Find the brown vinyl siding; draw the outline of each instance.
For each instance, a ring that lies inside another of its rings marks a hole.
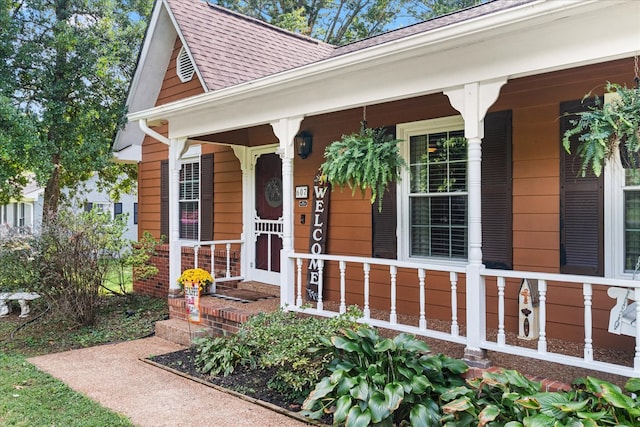
[[[176,59],[182,46],[180,40],[177,36],[176,39],[170,61],[163,81],[161,90],[159,94],[155,105],[157,106],[205,93],[196,73],[194,73],[193,77],[189,82],[182,83],[176,73]]]

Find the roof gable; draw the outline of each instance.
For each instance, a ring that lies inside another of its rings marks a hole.
[[[216,90],[236,85],[300,66],[328,57],[333,52],[334,47],[316,40],[283,30],[260,21],[199,0],[166,0],[185,43],[208,90]]]

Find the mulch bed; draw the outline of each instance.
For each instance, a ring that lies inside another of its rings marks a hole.
[[[301,411],[301,404],[293,402],[284,395],[266,386],[274,374],[276,369],[253,369],[246,367],[239,366],[229,376],[214,376],[198,371],[195,361],[196,351],[193,347],[187,349],[162,355],[153,356],[148,359],[156,364],[175,370],[188,377],[223,388],[278,407],[295,414]],[[331,424],[331,416],[321,421],[327,424]],[[317,424],[313,420],[305,419],[306,422]],[[302,418],[301,413],[295,418]]]

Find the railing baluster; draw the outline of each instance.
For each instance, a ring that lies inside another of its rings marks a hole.
[[[369,292],[370,290],[369,288],[370,284],[369,283],[370,263],[363,263],[364,279],[364,305],[363,314],[365,319],[369,319],[370,317]]]
[[[498,345],[504,346],[506,342],[505,329],[504,323],[505,311],[505,277],[497,277],[498,299],[498,332],[497,339]]]
[[[296,258],[297,276],[296,284],[297,292],[296,305],[297,307],[301,307],[303,302],[302,297],[302,265],[303,263],[301,258]]]
[[[322,311],[323,309],[323,277],[324,261],[323,259],[319,259],[318,268],[318,273],[319,277],[318,284],[318,293],[317,306],[317,310]]]
[[[390,297],[391,301],[390,302],[390,324],[397,324],[396,301],[397,297],[396,293],[397,289],[396,290],[397,282],[397,267],[392,265],[390,268],[390,282],[391,287],[390,292],[391,292]]]
[[[425,269],[422,268],[418,269],[419,285],[419,302],[420,306],[419,323],[419,330],[426,330],[426,318],[425,313],[426,315],[425,308],[426,303],[425,292],[425,275],[426,277]]]
[[[450,272],[451,294],[451,308],[452,312],[451,325],[451,334],[456,337],[459,336],[459,327],[457,319],[457,288],[458,274],[455,272]]]
[[[585,344],[584,351],[584,359],[589,362],[593,361],[592,328],[592,285],[588,283],[583,283],[584,309],[584,326],[585,336],[584,340]]]
[[[339,311],[341,314],[346,313],[346,295],[345,297],[346,291],[346,261],[339,261],[340,277],[340,302]]]
[[[210,272],[215,279],[215,245],[209,245],[210,249]]]
[[[539,300],[539,329],[538,352],[541,353],[547,353],[546,328],[546,301],[547,285],[546,280],[538,280]]]
[[[231,276],[230,261],[231,245],[232,244],[228,243],[226,245],[226,278],[232,277]]]
[[[194,253],[194,268],[198,268],[198,257],[200,245],[197,245],[193,247]]]

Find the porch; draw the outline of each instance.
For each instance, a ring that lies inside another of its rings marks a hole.
[[[434,351],[465,359],[471,364],[482,367],[496,366],[518,370],[533,376],[552,378],[565,382],[588,374],[622,384],[625,377],[640,377],[640,346],[635,338],[608,332],[617,300],[607,295],[609,289],[624,289],[631,302],[638,299],[638,283],[631,280],[612,280],[598,277],[478,268],[480,286],[476,289],[467,289],[472,268],[453,267],[424,262],[406,262],[360,257],[300,253],[292,252],[282,257],[281,286],[273,286],[242,280],[242,271],[238,271],[234,281],[228,281],[229,269],[221,275],[218,269],[217,295],[204,296],[201,301],[202,325],[208,328],[204,333],[210,335],[222,335],[235,332],[238,326],[252,315],[282,307],[286,310],[327,317],[344,313],[349,305],[356,305],[364,312],[361,321],[391,333],[408,332],[424,338]],[[535,316],[530,317],[532,336],[525,339],[519,330],[518,299],[521,282],[537,280],[539,296]],[[159,325],[159,334],[168,334],[161,328],[176,328],[190,339],[198,334],[199,326],[186,322],[184,298],[169,297],[171,319],[164,325]],[[312,259],[319,269],[318,301],[312,301],[307,298],[306,264]],[[238,289],[264,295],[258,300],[228,297],[229,291]],[[218,259],[212,265],[229,265],[234,252],[226,249],[226,259]],[[196,257],[185,263],[185,254],[190,250],[183,248],[183,268],[199,264]],[[197,253],[202,257],[216,250],[200,249]],[[227,246],[229,242],[209,242],[213,246]]]

